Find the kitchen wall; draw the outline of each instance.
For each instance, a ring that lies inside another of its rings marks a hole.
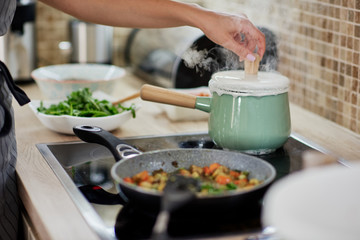
[[[360,134],[360,88],[359,84],[360,38],[360,1],[351,0],[233,0],[215,1],[211,0],[198,0],[196,2],[206,7],[235,13],[240,12],[246,13],[256,26],[263,26],[269,28],[277,35],[280,60],[278,71],[290,78],[291,84],[289,95],[291,101],[354,132]],[[67,62],[66,54],[62,54],[58,47],[58,42],[68,40],[67,25],[70,16],[59,12],[39,3],[37,20],[38,34],[39,65],[44,65]],[[114,35],[114,64],[122,66],[123,62],[122,55],[129,29],[116,28]]]
[[[68,63],[70,60],[70,56],[71,52],[68,50],[62,50],[59,46],[61,42],[70,42],[70,27],[69,22],[73,19],[73,17],[46,5],[38,1],[37,4],[37,13],[36,24],[37,30],[36,34],[38,54],[38,66],[42,66],[54,64]],[[124,63],[123,55],[126,39],[131,30],[127,28],[114,28],[113,55],[113,64],[121,67]]]

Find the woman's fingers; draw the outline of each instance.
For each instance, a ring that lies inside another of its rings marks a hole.
[[[252,23],[246,16],[242,14],[236,15],[222,13],[211,12],[212,14],[206,16],[206,18],[200,18],[201,21],[199,25],[206,35],[214,42],[232,51],[239,56],[239,60],[242,61],[245,59],[252,61],[255,59],[254,55],[255,51],[261,59],[265,51],[265,37],[263,33],[255,26]]]
[[[235,52],[239,56],[239,60],[242,61],[246,59],[250,61],[255,61],[254,52],[255,54],[255,50],[261,59],[265,51],[265,37],[263,33],[257,28],[247,19],[242,19],[241,23],[235,26],[237,32],[235,33],[230,45],[229,49]]]

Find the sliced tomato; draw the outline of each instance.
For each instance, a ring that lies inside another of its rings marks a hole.
[[[223,185],[227,184],[231,182],[231,177],[223,175],[218,175],[215,179],[216,182]]]

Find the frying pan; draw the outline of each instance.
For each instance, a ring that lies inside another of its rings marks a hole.
[[[263,181],[263,183],[251,189],[244,191],[234,191],[220,195],[200,196],[196,196],[191,202],[185,205],[187,210],[195,211],[214,209],[214,205],[219,210],[229,209],[233,206],[240,206],[244,203],[244,208],[251,203],[259,202],[266,190],[276,177],[276,171],[272,165],[259,158],[232,151],[227,151],[211,149],[172,149],[147,152],[143,153],[116,137],[112,134],[98,127],[88,126],[76,126],[72,129],[78,137],[85,142],[101,144],[110,150],[116,161],[111,170],[111,174],[113,178],[118,185],[120,192],[120,196],[141,207],[156,211],[160,210],[161,201],[163,193],[156,191],[150,191],[123,181],[124,177],[132,176],[144,170],[150,172],[161,169],[167,172],[173,172],[180,168],[188,168],[193,164],[201,167],[210,165],[215,162],[222,164],[231,169],[244,170],[250,173],[249,177],[258,179]]]

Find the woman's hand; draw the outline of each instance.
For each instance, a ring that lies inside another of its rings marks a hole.
[[[158,28],[184,26],[186,25],[196,27],[202,30],[206,36],[214,42],[232,51],[239,56],[240,61],[246,59],[253,61],[255,58],[253,54],[257,47],[257,53],[261,59],[265,51],[265,39],[264,34],[253,25],[245,15],[235,15],[211,11],[195,4],[191,4],[168,0],[89,0],[85,1],[79,0],[40,0],[45,3],[85,21],[107,25],[123,27],[142,28]]]
[[[254,61],[255,59],[254,53],[256,48],[257,54],[262,58],[265,51],[265,47],[266,43],[264,34],[250,22],[246,15],[233,15],[222,13],[208,12],[198,19],[198,27],[204,32],[206,36],[214,42],[236,53],[239,57],[240,61],[246,60]]]

